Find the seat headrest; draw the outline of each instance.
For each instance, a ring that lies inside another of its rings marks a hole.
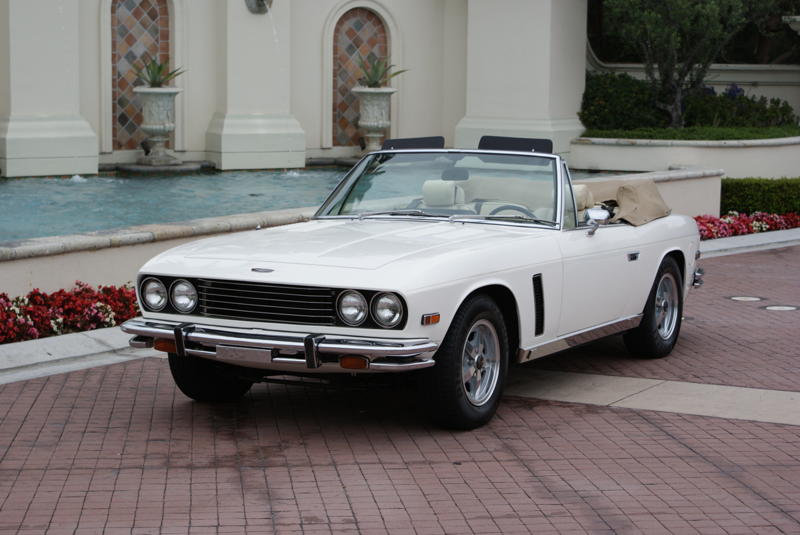
[[[594,198],[592,193],[586,185],[582,184],[573,185],[573,193],[575,198],[576,208],[578,212],[594,206]]]
[[[423,183],[422,191],[425,205],[430,207],[437,206],[443,206],[451,207],[464,202],[464,193],[463,189],[457,186],[455,182],[442,180],[429,180]]]

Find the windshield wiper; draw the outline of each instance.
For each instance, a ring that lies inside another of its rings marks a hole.
[[[453,222],[465,219],[475,219],[497,221],[505,221],[542,224],[552,226],[557,225],[555,221],[546,220],[519,215],[492,215],[470,214],[454,214],[449,217],[449,221]]]
[[[367,217],[387,215],[391,216],[398,215],[407,215],[425,217],[443,217],[442,215],[432,214],[419,209],[397,209],[395,210],[364,212],[358,214],[357,218],[360,220]]]

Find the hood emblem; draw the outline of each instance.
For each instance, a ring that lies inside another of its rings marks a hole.
[[[275,269],[254,267],[255,268],[251,268],[252,273],[253,272],[262,273],[271,273],[275,271],[273,270]]]

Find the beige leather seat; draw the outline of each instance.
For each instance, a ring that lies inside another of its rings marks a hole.
[[[586,209],[593,207],[595,203],[593,194],[592,193],[588,186],[581,184],[575,184],[573,187],[573,192],[575,199],[577,214],[577,220],[579,225],[586,221],[585,213]]]
[[[464,204],[464,190],[458,185],[456,181],[438,180],[429,180],[423,183],[422,189],[424,206],[431,207],[437,207],[458,208]]]

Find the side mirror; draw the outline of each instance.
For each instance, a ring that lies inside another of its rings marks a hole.
[[[586,210],[589,220],[588,222],[591,228],[588,232],[588,236],[593,236],[599,227],[600,224],[605,224],[610,219],[611,215],[606,209],[593,207]]]

